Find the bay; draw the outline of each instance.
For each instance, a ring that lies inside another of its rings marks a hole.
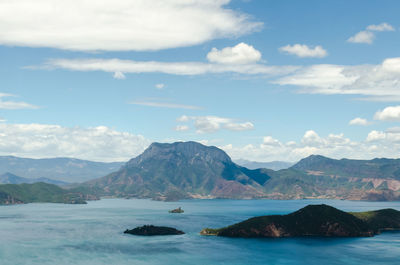
[[[48,204],[38,203],[0,207],[0,265],[41,264],[107,265],[144,264],[148,265],[169,264],[303,264],[397,264],[400,257],[400,232],[386,232],[372,238],[302,238],[280,239],[241,239],[200,236],[199,231],[206,227],[216,228],[232,224],[254,216],[289,213],[310,204],[319,204],[324,203],[346,211],[363,211],[390,208],[400,210],[400,202],[374,202],[327,200],[191,200],[176,202],[163,202],[134,199],[104,199],[97,201],[92,201],[85,205]],[[146,224],[169,226],[185,231],[186,235],[172,236],[141,237],[123,234],[123,230]],[[171,214],[167,211],[181,206],[186,212],[182,214]]]

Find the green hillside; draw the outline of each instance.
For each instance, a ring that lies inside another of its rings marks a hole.
[[[201,235],[211,235],[231,237],[295,237],[306,236],[339,237],[357,237],[372,236],[384,230],[395,229],[400,229],[400,212],[392,209],[388,209],[368,212],[352,213],[348,213],[327,205],[309,205],[297,211],[286,215],[275,215],[255,217],[247,220],[224,228],[216,229],[207,228],[202,230]]]
[[[51,184],[44,183],[38,182],[40,183],[26,184],[6,184],[0,185],[0,204],[9,204],[28,203],[37,202],[60,203],[82,204],[86,203],[82,194],[65,190],[55,185]]]

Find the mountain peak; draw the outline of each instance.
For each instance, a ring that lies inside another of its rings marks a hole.
[[[197,158],[208,162],[215,161],[219,161],[225,163],[230,163],[231,159],[224,151],[214,146],[206,146],[200,143],[192,141],[186,142],[162,143],[155,142],[150,145],[143,153],[135,158],[131,159],[127,164],[128,167],[132,166],[136,166],[145,161],[151,159],[193,159]]]

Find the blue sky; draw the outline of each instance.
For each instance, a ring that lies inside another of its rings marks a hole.
[[[400,57],[398,50],[400,39],[399,1],[230,1],[226,0],[214,1],[179,0],[167,1],[53,1],[47,0],[11,2],[0,0],[0,73],[1,77],[0,100],[0,155],[13,155],[29,157],[45,157],[64,156],[103,161],[123,161],[138,154],[153,141],[165,142],[193,140],[223,148],[235,159],[241,158],[260,161],[284,160],[294,161],[311,154],[320,154],[338,158],[398,157],[400,141]]]

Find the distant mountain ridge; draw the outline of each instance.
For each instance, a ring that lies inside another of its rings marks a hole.
[[[252,161],[244,159],[240,159],[235,161],[238,165],[245,167],[249,169],[255,169],[264,168],[268,169],[277,170],[286,169],[294,165],[296,163],[281,161],[261,162]]]
[[[71,158],[47,158],[41,159],[23,158],[11,156],[0,156],[0,174],[8,172],[11,172],[16,175],[24,178],[33,179],[43,178],[70,183],[79,182],[83,182],[92,179],[98,178],[115,171],[119,169],[124,163],[120,162],[105,163],[101,162],[95,162]]]
[[[4,173],[5,174],[0,175],[0,184],[20,184],[25,183],[30,184],[38,182],[40,182],[62,186],[63,185],[67,185],[68,183],[66,182],[44,178],[26,178],[20,177],[8,172]]]
[[[363,160],[341,159],[340,160],[328,158],[320,155],[312,155],[301,160],[291,168],[304,171],[311,171],[320,172],[327,175],[337,175],[351,177],[374,178],[391,179],[400,180],[400,159],[377,158],[370,160]]]

